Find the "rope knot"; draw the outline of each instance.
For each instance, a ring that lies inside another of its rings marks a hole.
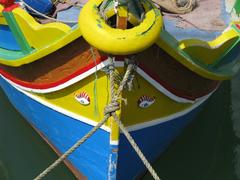
[[[120,105],[119,102],[115,101],[112,102],[107,105],[106,106],[104,109],[104,113],[105,117],[106,115],[111,116],[112,113],[115,112],[120,109]]]

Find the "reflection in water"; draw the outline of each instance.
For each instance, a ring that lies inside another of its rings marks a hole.
[[[235,152],[234,150],[235,155],[234,159],[235,167],[235,171],[236,175],[238,178],[239,180],[240,178],[240,142],[236,147]]]
[[[224,82],[217,92],[209,99],[196,119],[184,131],[154,165],[161,178],[167,180],[240,180],[240,122],[239,120],[240,114],[239,110],[240,106],[240,95],[239,91],[240,87],[240,75],[230,82]],[[52,151],[34,131],[27,123],[14,109],[9,103],[0,89],[0,163],[0,180],[31,179],[34,177],[43,169],[56,159],[56,155]],[[49,175],[46,179],[65,179],[70,180],[75,179],[65,166],[61,165]],[[148,173],[143,179],[152,179]]]
[[[235,171],[236,175],[240,180],[240,95],[239,91],[240,85],[240,74],[237,75],[232,81],[232,89],[231,93],[232,97],[232,109],[233,111],[232,116],[233,128],[236,136],[238,140],[238,144],[235,149],[234,153],[235,155],[234,159],[235,167]]]
[[[8,173],[8,172],[5,166],[4,167],[4,163],[0,160],[0,179],[3,180],[4,179],[5,180],[9,180],[10,179]]]

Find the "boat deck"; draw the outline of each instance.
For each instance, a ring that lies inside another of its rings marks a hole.
[[[14,82],[22,86],[37,89],[45,89],[57,86],[62,84],[85,72],[90,69],[95,67],[95,63],[94,58],[91,52],[90,46],[83,38],[79,38],[65,47],[35,62],[18,67],[19,68],[0,65],[3,75]],[[175,95],[192,100],[194,100],[207,94],[216,88],[219,82],[204,78],[189,70],[172,58],[172,57],[162,50],[156,45],[155,45],[137,55],[137,62],[139,63],[139,67],[145,71],[150,76],[159,84]],[[96,61],[97,64],[104,60],[105,55],[94,50]]]
[[[79,38],[66,46],[51,54],[38,60],[38,61],[28,64],[23,65],[17,68],[3,65],[0,65],[0,70],[2,69],[4,75],[9,77],[14,80],[22,84],[27,85],[42,87],[72,78],[76,75],[81,74],[81,72],[86,70],[92,66],[96,66],[91,51],[91,47],[83,38]],[[98,64],[101,58],[99,53],[94,49],[95,59]]]

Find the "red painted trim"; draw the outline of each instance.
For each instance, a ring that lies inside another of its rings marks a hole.
[[[78,70],[72,74],[60,80],[53,83],[39,84],[34,83],[30,83],[25,81],[20,80],[15,77],[14,77],[10,74],[6,72],[1,69],[0,70],[0,74],[1,74],[6,78],[19,85],[27,88],[36,89],[47,89],[55,87],[65,83],[70,80],[84,73],[94,67],[95,67],[95,63],[93,62],[87,66]],[[105,57],[102,57],[96,60],[97,65],[101,63],[101,62],[105,60]]]
[[[235,25],[240,31],[240,24],[235,24]]]
[[[208,94],[212,91],[217,88],[217,86],[221,83],[219,82],[214,83],[209,92],[207,93],[200,93],[193,96],[188,95],[188,93],[187,92],[182,90],[178,90],[174,88],[169,84],[165,81],[164,81],[157,76],[157,75],[153,73],[148,69],[146,67],[145,68],[143,64],[139,63],[139,67],[147,74],[153,79],[166,89],[173,94],[179,97],[184,98],[190,100],[196,100],[196,99],[204,96]]]
[[[5,72],[1,69],[0,70],[0,74],[1,74],[6,78],[19,85],[27,88],[36,89],[47,89],[55,87],[67,82],[68,81],[84,73],[94,67],[95,67],[95,63],[91,63],[91,64],[83,68],[78,70],[74,73],[60,80],[53,83],[45,84],[37,84],[31,83],[24,81],[22,81],[12,76],[9,73]],[[220,82],[213,83],[213,84],[209,92],[207,93],[200,93],[193,96],[188,95],[188,93],[184,91],[175,89],[169,84],[161,79],[155,74],[145,67],[140,63],[139,62],[139,67],[147,74],[158,83],[170,92],[175,95],[179,97],[184,98],[190,100],[195,100],[208,94],[216,88],[220,83]],[[107,59],[107,58],[108,57],[104,56],[98,59],[97,60],[97,65]],[[119,57],[115,59],[117,60],[115,61],[123,61],[123,58]]]
[[[3,11],[4,12],[11,12],[16,8],[20,6],[19,4],[15,4],[9,7],[4,8]]]
[[[18,3],[15,3],[15,0],[0,0],[0,4],[4,7],[3,12],[10,12],[14,9],[20,6]]]

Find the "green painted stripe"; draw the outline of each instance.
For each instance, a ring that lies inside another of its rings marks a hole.
[[[0,48],[0,53],[1,61],[11,61],[11,60],[13,61],[23,57],[26,56],[25,53],[24,55],[22,51],[21,51],[5,50],[7,49]]]
[[[240,0],[236,0],[234,7],[235,10],[238,15],[240,15]]]
[[[21,49],[24,54],[28,54],[33,50],[28,43],[21,30],[19,26],[18,25],[17,21],[16,21],[14,16],[12,12],[3,12],[3,14],[7,22],[9,27],[13,34],[16,39],[16,40],[21,48]]]

